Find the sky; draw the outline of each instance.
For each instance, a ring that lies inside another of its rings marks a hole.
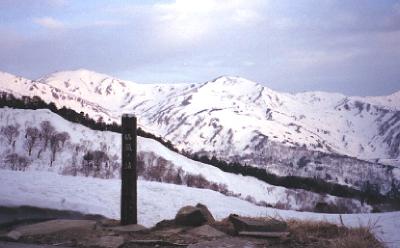
[[[0,70],[33,79],[58,71],[84,68],[140,83],[183,83],[204,82],[222,75],[240,76],[260,83],[272,89],[288,92],[317,91],[340,92],[349,95],[386,95],[400,90],[400,0],[241,0],[140,0],[136,1],[120,0],[111,1],[91,0],[0,0]]]

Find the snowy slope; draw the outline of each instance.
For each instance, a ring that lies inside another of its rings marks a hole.
[[[18,95],[38,95],[46,101],[53,101],[58,106],[65,106],[83,112],[96,119],[101,118],[107,122],[118,122],[122,113],[135,113],[139,119],[139,125],[145,130],[171,141],[178,149],[193,153],[212,155],[224,160],[235,161],[263,168],[278,175],[293,175],[314,177],[359,188],[368,180],[374,183],[387,182],[382,187],[382,192],[388,192],[392,180],[398,183],[399,172],[374,162],[379,161],[397,161],[400,154],[400,113],[396,110],[399,103],[397,93],[386,97],[350,97],[339,94],[320,92],[310,92],[295,94],[280,93],[254,82],[238,77],[221,77],[209,82],[197,84],[139,84],[121,80],[102,74],[85,70],[57,72],[34,81],[15,80],[8,74],[0,77],[0,90],[14,93]],[[368,162],[336,155],[343,155],[368,160]],[[303,157],[310,161],[304,166],[300,164]]]
[[[10,93],[17,97],[28,96],[32,97],[34,96],[38,96],[42,99],[47,102],[51,102],[55,103],[57,107],[62,108],[60,107],[66,106],[79,112],[88,109],[91,115],[97,118],[102,117],[106,121],[112,122],[111,121],[112,118],[116,118],[118,117],[113,115],[109,110],[104,108],[98,104],[93,102],[88,101],[85,97],[78,96],[72,93],[65,92],[53,86],[36,81],[32,81],[24,78],[15,76],[4,72],[0,72],[0,91]]]
[[[222,146],[224,152],[231,143],[221,140],[226,134],[240,145],[236,150],[243,150],[257,131],[267,136],[273,141],[284,142],[289,145],[305,145],[313,150],[332,151],[363,158],[374,158],[399,156],[398,150],[389,154],[386,146],[381,146],[383,139],[376,138],[380,124],[392,116],[388,113],[387,118],[377,119],[383,111],[375,106],[367,106],[370,102],[385,106],[385,101],[393,103],[387,106],[400,105],[400,98],[397,93],[387,97],[366,98],[354,97],[322,92],[312,92],[293,95],[276,92],[261,85],[242,78],[232,77],[223,77],[202,84],[182,85],[142,85],[116,79],[105,75],[83,70],[56,73],[40,79],[40,83],[54,87],[62,91],[85,99],[113,112],[134,112],[138,115],[143,126],[156,133],[164,136],[182,148],[197,151],[207,148],[214,150]],[[195,123],[202,128],[197,132],[191,129]],[[371,123],[376,127],[367,132],[371,127]]]
[[[9,167],[6,161],[7,155],[14,153],[28,157],[29,165],[26,171],[48,171],[60,174],[69,174],[73,166],[80,167],[84,162],[83,158],[88,150],[104,150],[110,158],[109,163],[113,169],[110,178],[119,178],[121,141],[120,134],[109,132],[95,131],[75,123],[71,123],[48,110],[22,110],[6,108],[0,108],[0,129],[8,125],[18,125],[20,134],[16,139],[15,146],[8,144],[4,137],[0,135],[0,167]],[[324,196],[302,190],[292,190],[281,187],[270,185],[252,177],[226,173],[215,167],[191,160],[170,150],[155,140],[138,137],[138,152],[146,167],[156,166],[160,158],[164,159],[175,169],[181,168],[185,173],[193,175],[201,175],[210,182],[225,184],[228,190],[242,198],[250,197],[259,202],[264,202],[271,205],[282,204],[287,208],[296,210],[303,209],[313,209],[318,202],[324,201],[330,203],[334,203],[339,200],[348,205],[354,212],[367,212],[372,209],[367,205],[361,206],[359,201],[329,196]],[[26,128],[31,127],[40,128],[40,122],[48,121],[59,131],[64,131],[70,135],[70,139],[56,156],[56,159],[50,167],[50,149],[43,151],[41,142],[35,146],[30,157],[24,145]],[[100,172],[99,177],[103,177]]]
[[[0,170],[0,205],[7,206],[17,206],[26,205],[49,208],[80,211],[85,213],[100,214],[112,218],[119,218],[120,190],[120,180],[115,179],[107,180],[54,175],[53,173],[43,172],[17,172]],[[248,202],[232,197],[228,197],[210,190],[189,188],[182,186],[153,182],[139,181],[138,190],[138,211],[139,223],[150,226],[163,219],[171,219],[182,206],[201,203],[206,205],[217,219],[223,219],[233,212],[241,215],[258,217],[263,216],[279,216],[285,219],[293,218],[301,219],[324,220],[339,223],[339,215],[333,214],[321,214],[280,210],[255,206]],[[400,212],[378,214],[350,214],[342,215],[344,224],[350,226],[366,226],[370,223],[377,223],[377,227],[372,231],[390,247],[400,247],[400,242],[398,235],[400,228]]]
[[[166,137],[182,148],[197,151],[211,147],[214,150],[222,145],[222,149],[231,144],[220,139],[226,134],[239,144],[238,150],[246,148],[246,144],[255,136],[256,131],[265,135],[271,140],[294,146],[305,145],[312,150],[332,151],[362,158],[398,157],[399,151],[393,151],[389,155],[388,146],[378,134],[380,125],[392,117],[391,113],[385,113],[387,109],[400,107],[400,97],[399,92],[383,97],[349,97],[340,94],[320,92],[310,92],[295,94],[279,93],[254,82],[239,77],[222,77],[205,83],[188,85],[158,84],[139,84],[114,78],[107,75],[81,69],[74,71],[57,72],[34,81],[21,78],[5,73],[0,74],[0,89],[20,95],[37,95],[60,106],[68,106],[78,111],[82,110],[97,119],[104,111],[109,117],[105,121],[119,121],[119,117],[122,112],[135,112],[140,118],[140,123],[149,130]],[[203,127],[197,132],[190,129],[194,124]],[[73,100],[80,104],[72,104]]]
[[[400,110],[400,91],[398,91],[394,93],[387,96],[377,96],[367,97],[367,101],[377,105],[379,105],[383,107],[389,107],[396,110]]]

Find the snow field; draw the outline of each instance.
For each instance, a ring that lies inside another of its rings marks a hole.
[[[106,180],[102,179],[79,177],[63,176],[48,172],[24,172],[0,170],[0,206],[20,206],[24,205],[65,210],[71,210],[94,214],[100,214],[110,218],[119,218],[120,200],[120,180],[116,179]],[[164,219],[172,219],[180,208],[187,205],[204,204],[208,207],[215,218],[219,220],[233,213],[246,216],[258,217],[267,216],[277,216],[286,219],[295,218],[300,219],[323,220],[335,223],[340,223],[340,218],[338,214],[323,214],[282,210],[260,207],[234,197],[229,197],[210,190],[190,188],[183,186],[138,180],[138,215],[139,223],[149,227]],[[400,247],[400,239],[398,235],[400,230],[400,212],[392,212],[388,213],[364,214],[342,214],[343,223],[348,226],[367,226],[372,223],[378,223],[372,231],[391,248]]]

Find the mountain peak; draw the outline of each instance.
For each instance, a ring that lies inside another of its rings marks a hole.
[[[223,75],[211,81],[210,81],[206,83],[210,83],[213,85],[230,86],[241,87],[245,88],[264,87],[258,83],[238,76],[231,76]]]
[[[228,82],[235,83],[240,82],[251,83],[255,84],[255,82],[248,80],[242,77],[236,76],[223,75],[218,77],[211,81],[214,82]]]
[[[366,97],[366,99],[370,102],[375,104],[378,105],[391,108],[396,110],[400,110],[400,91],[397,91],[389,95],[384,96],[380,96]]]
[[[400,90],[398,91],[397,91],[389,95],[389,96],[396,97],[400,98]]]
[[[104,74],[89,70],[85,69],[78,69],[76,70],[75,70],[58,71],[49,75],[43,77],[43,78],[39,79],[39,81],[51,79],[56,79],[62,81],[70,80],[75,81],[73,80],[92,81],[97,81],[106,78],[107,78],[111,77],[105,74]]]
[[[2,71],[0,71],[0,82],[9,83],[15,81],[15,80],[20,81],[31,81],[23,77],[12,74]]]

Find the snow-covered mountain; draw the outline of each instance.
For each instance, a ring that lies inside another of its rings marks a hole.
[[[138,117],[139,125],[145,130],[172,142],[179,149],[191,153],[204,154],[226,160],[263,168],[278,175],[294,175],[320,178],[360,188],[365,181],[382,184],[381,192],[387,192],[393,183],[399,183],[400,177],[399,168],[376,163],[379,161],[396,161],[400,156],[400,91],[389,96],[375,97],[352,97],[334,93],[318,92],[311,92],[292,94],[277,92],[257,83],[238,77],[221,77],[208,82],[196,84],[139,84],[114,78],[106,75],[84,70],[58,72],[33,81],[4,73],[0,73],[0,90],[19,96],[39,96],[47,102],[54,102],[58,107],[66,106],[79,112],[83,112],[96,119],[100,118],[106,122],[119,122],[122,113],[134,113]]]

